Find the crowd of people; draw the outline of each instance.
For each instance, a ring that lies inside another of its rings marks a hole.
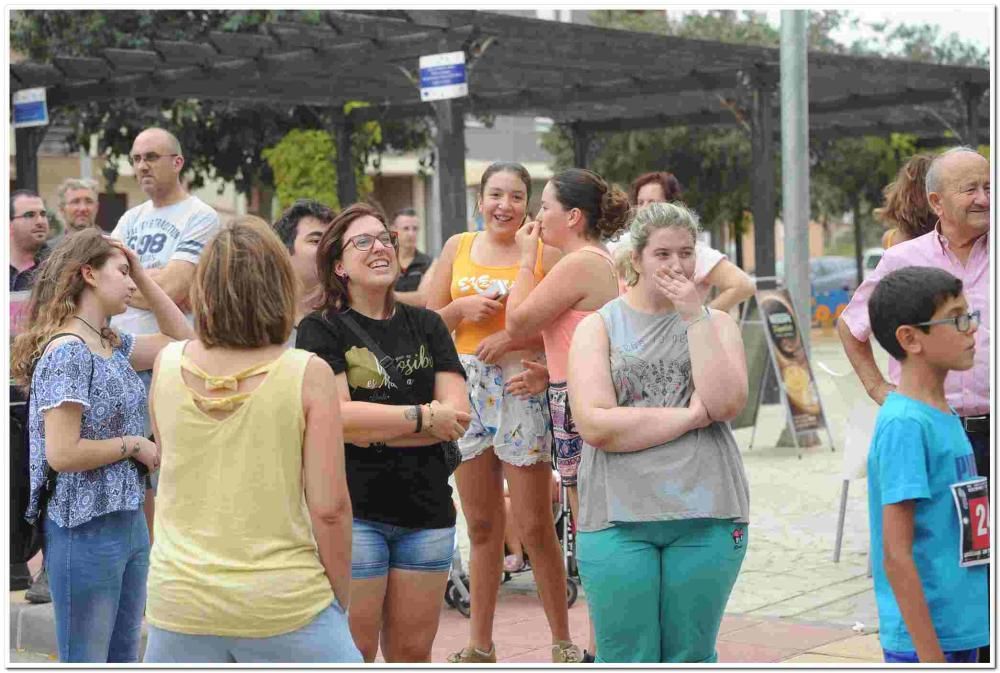
[[[436,260],[418,250],[419,216],[410,208],[388,217],[375,205],[356,202],[338,212],[316,201],[298,200],[272,224],[251,215],[226,221],[182,186],[183,151],[173,134],[153,127],[136,136],[129,158],[148,200],[124,214],[110,236],[96,228],[96,185],[71,180],[59,193],[67,231],[50,243],[44,202],[32,192],[11,194],[11,290],[32,290],[11,353],[12,378],[26,399],[31,490],[25,515],[44,538],[44,574],[34,581],[54,602],[59,660],[66,662],[136,662],[143,617],[149,629],[145,663],[304,662],[429,663],[457,538],[452,478],[469,531],[471,612],[467,644],[447,658],[459,664],[495,663],[494,618],[502,573],[529,557],[557,663],[715,662],[719,625],[749,545],[750,495],[740,453],[728,423],[747,404],[747,368],[739,325],[729,311],[754,293],[753,279],[699,239],[699,217],[685,205],[679,180],[666,171],[641,175],[626,193],[585,168],[561,171],[547,181],[532,214],[532,178],[520,163],[494,162],[481,177],[477,201],[484,227],[449,238]],[[989,469],[988,344],[988,163],[962,147],[903,170],[880,213],[898,223],[891,248],[844,313],[839,333],[865,387],[883,408],[869,461],[875,583],[887,661],[967,661],[989,641],[983,554],[959,565],[939,558],[961,547],[950,495],[957,482],[973,506]],[[553,523],[553,469],[568,493],[591,628],[586,650],[570,636],[566,597],[567,569]],[[912,188],[919,178],[937,225],[922,236]],[[871,354],[871,334],[895,359],[886,382]],[[517,545],[514,565],[505,560],[505,537]]]

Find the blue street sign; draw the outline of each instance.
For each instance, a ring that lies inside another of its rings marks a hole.
[[[18,91],[13,94],[13,109],[14,127],[17,128],[48,125],[49,121],[46,99],[46,88],[33,88]]]
[[[461,97],[468,95],[467,71],[465,65],[465,54],[461,51],[423,56],[419,58],[421,101],[427,101],[440,100]]]

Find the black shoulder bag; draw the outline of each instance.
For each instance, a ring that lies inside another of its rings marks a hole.
[[[346,313],[342,312],[336,314],[339,318],[369,350],[378,360],[393,383],[402,389],[403,378],[397,367],[393,358],[387,355],[363,329]],[[453,473],[462,462],[462,455],[455,441],[441,441],[440,445],[443,451],[445,463],[449,470],[449,474]]]
[[[38,549],[44,549],[44,536],[43,527],[47,514],[48,501],[55,489],[58,474],[46,461],[46,476],[39,497],[39,508],[37,517],[34,523],[29,548],[37,553]],[[43,355],[49,346],[55,339],[65,336],[71,336],[77,338],[88,348],[83,338],[76,334],[67,332],[53,335],[41,350]],[[88,387],[88,398],[92,389],[94,369],[94,356],[91,352],[91,366]],[[30,404],[30,398],[33,393],[33,376],[29,388],[29,396],[26,402],[26,409]],[[30,456],[30,441],[26,441],[25,445],[28,449]],[[25,432],[29,430],[26,425]],[[30,480],[30,467],[29,469],[29,482]]]

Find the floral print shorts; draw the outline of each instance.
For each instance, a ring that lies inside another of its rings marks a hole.
[[[546,392],[523,400],[505,391],[503,373],[499,366],[484,363],[473,355],[460,354],[460,360],[466,372],[472,420],[466,433],[458,442],[464,461],[479,455],[491,446],[499,459],[511,465],[526,466],[541,462],[551,463],[552,439],[549,407]]]

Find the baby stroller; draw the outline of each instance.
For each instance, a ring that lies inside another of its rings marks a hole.
[[[565,486],[560,483],[558,506],[554,514],[554,523],[563,551],[564,562],[567,572],[567,605],[572,608],[578,597],[578,587],[579,577],[575,555],[575,526],[573,521]],[[448,605],[455,608],[467,618],[471,613],[471,599],[469,579],[463,565],[457,542],[456,533],[455,551],[445,593],[445,600]],[[520,570],[512,572],[504,570],[501,583],[510,581],[513,575],[531,571],[530,561],[525,553],[525,563]]]
[[[560,481],[558,506],[554,512],[554,525],[563,550],[563,556],[567,577],[567,607],[572,607],[577,600],[579,576],[576,560],[575,545],[575,523],[573,519],[566,488]],[[526,572],[531,570],[529,558],[525,551],[524,556],[525,562],[521,569],[516,571],[504,571],[502,583],[510,581],[514,575]]]

